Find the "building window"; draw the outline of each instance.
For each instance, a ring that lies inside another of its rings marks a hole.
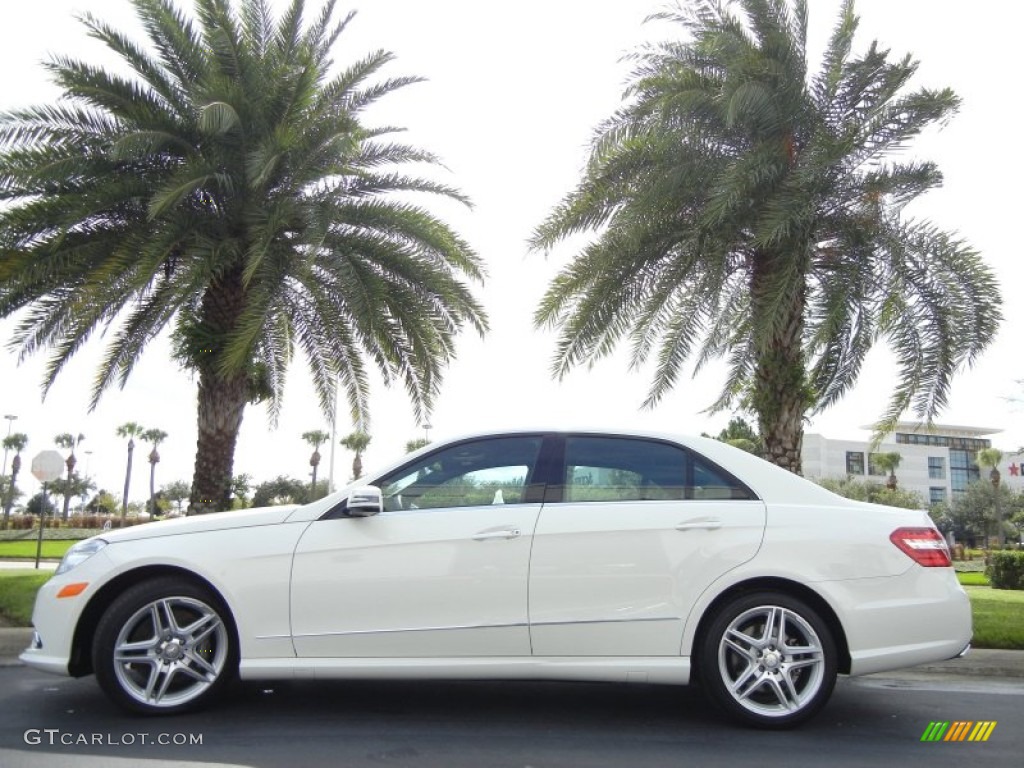
[[[897,433],[895,437],[897,444],[905,444],[947,447],[965,450],[972,452],[991,447],[991,441],[987,439],[956,437],[928,434],[906,433]]]
[[[965,492],[968,485],[972,482],[980,480],[980,471],[975,461],[976,452],[963,449],[950,449],[950,472],[951,488],[954,494],[959,494]]]
[[[929,487],[929,503],[932,505],[943,503],[946,501],[946,488],[942,487]]]
[[[864,475],[864,452],[854,452],[848,451],[846,454],[846,467],[848,475]]]
[[[945,457],[928,457],[928,463],[929,479],[946,479],[946,472]]]

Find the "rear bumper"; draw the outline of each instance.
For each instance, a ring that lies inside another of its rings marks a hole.
[[[897,577],[830,582],[827,587],[832,605],[845,607],[840,616],[846,634],[851,660],[851,675],[862,675],[899,669],[946,660],[963,655],[969,649],[972,632],[971,608],[967,595],[959,584],[952,568],[926,568],[916,565]]]

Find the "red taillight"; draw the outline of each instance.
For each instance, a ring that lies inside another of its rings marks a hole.
[[[902,551],[920,565],[927,567],[947,567],[952,565],[949,550],[945,540],[935,528],[920,527],[922,528],[899,528],[890,535],[890,540]]]

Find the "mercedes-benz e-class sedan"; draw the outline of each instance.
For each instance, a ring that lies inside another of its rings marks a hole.
[[[35,601],[33,643],[20,658],[32,667],[77,676],[94,673],[107,695],[127,709],[148,713],[175,712],[207,704],[231,679],[365,678],[586,680],[682,684],[695,680],[724,711],[750,725],[784,727],[804,721],[826,705],[838,673],[860,675],[946,659],[964,652],[972,635],[969,603],[952,570],[946,543],[924,512],[853,502],[723,443],[703,438],[611,432],[522,431],[472,436],[432,445],[315,503],[196,516],[107,532],[73,546]]]

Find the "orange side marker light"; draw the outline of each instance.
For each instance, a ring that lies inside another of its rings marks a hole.
[[[82,593],[88,586],[89,582],[79,582],[65,585],[57,594],[57,598],[61,598],[74,597]]]

